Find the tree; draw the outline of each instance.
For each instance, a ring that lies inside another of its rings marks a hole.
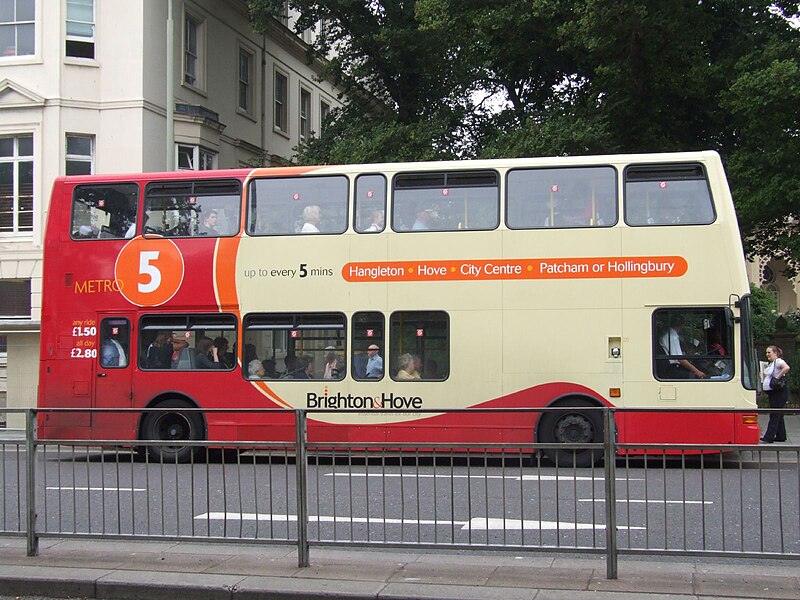
[[[315,1],[311,0],[291,0],[290,5],[301,13],[295,29],[300,31],[313,27],[316,22],[325,22],[325,28],[314,43],[313,51],[317,57],[328,57],[325,75],[332,78],[343,90],[346,100],[345,108],[336,114],[321,137],[300,150],[301,162],[313,157],[319,162],[335,162],[334,156],[359,158],[368,162],[452,157],[458,145],[453,136],[463,121],[468,96],[462,75],[469,63],[460,58],[456,32],[428,19],[423,0],[397,0],[365,2],[350,0]],[[283,7],[281,0],[249,0],[251,14],[257,27],[263,28]]]
[[[320,57],[335,48],[327,73],[345,89],[344,107],[335,113],[321,135],[298,148],[298,161],[307,163],[364,162],[714,149],[720,152],[727,167],[747,251],[786,259],[791,268],[800,266],[800,186],[796,184],[800,143],[800,6],[781,0],[429,0],[289,0],[301,14],[298,31],[324,19],[326,30],[312,48]],[[249,0],[255,23],[262,26],[284,5],[280,0]],[[495,101],[490,110],[482,100],[489,96]]]

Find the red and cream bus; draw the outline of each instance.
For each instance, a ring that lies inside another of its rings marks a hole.
[[[591,442],[602,440],[603,422],[592,406],[664,408],[668,413],[626,412],[616,414],[619,442],[758,443],[756,415],[721,411],[687,416],[680,408],[755,409],[757,370],[750,329],[749,283],[734,208],[719,156],[712,152],[254,169],[58,178],[54,184],[46,233],[39,408],[130,408],[108,413],[42,411],[39,436],[52,439],[156,439],[171,442],[151,450],[157,457],[186,461],[192,452],[181,440],[293,440],[293,413],[180,412],[184,408],[330,408],[330,412],[312,414],[309,426],[319,428],[315,439],[470,443]],[[542,407],[574,407],[546,414],[430,413],[429,409]],[[142,414],[144,407],[176,409]],[[398,413],[379,412],[375,408],[403,409]],[[579,465],[592,457],[578,452]]]

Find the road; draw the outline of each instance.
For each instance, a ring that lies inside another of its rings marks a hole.
[[[607,510],[603,467],[592,469],[557,468],[489,457],[435,461],[423,457],[389,458],[368,461],[352,456],[333,460],[329,458],[308,464],[309,537],[313,541],[342,541],[452,545],[544,546],[558,548],[604,548]],[[159,465],[127,452],[102,452],[97,449],[76,453],[52,447],[38,457],[37,505],[39,530],[55,534],[76,533],[211,538],[238,538],[291,541],[297,537],[297,510],[294,460],[286,455],[244,454],[192,465]],[[774,454],[765,455],[761,465],[753,452],[718,457],[659,460],[616,460],[616,512],[619,548],[758,551],[800,553],[797,452],[789,453],[776,463]],[[4,452],[0,482],[4,490],[0,528],[13,531],[24,517],[17,491],[24,493],[24,469],[20,470],[16,453]]]

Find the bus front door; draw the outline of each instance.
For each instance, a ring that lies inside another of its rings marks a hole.
[[[93,409],[111,409],[94,411],[92,420],[94,439],[115,439],[126,440],[131,438],[132,424],[130,423],[131,415],[126,412],[120,412],[119,409],[131,408],[133,393],[132,383],[133,379],[133,368],[131,340],[131,315],[118,313],[100,313],[98,317],[99,328],[98,332],[100,341],[95,362],[94,395]]]

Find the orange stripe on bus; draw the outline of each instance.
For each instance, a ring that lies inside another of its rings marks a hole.
[[[345,264],[342,269],[342,275],[345,280],[351,282],[504,280],[626,278],[671,278],[684,276],[688,269],[687,261],[682,256],[636,256],[630,257],[539,258],[507,259],[430,260],[377,262],[353,262]]]

